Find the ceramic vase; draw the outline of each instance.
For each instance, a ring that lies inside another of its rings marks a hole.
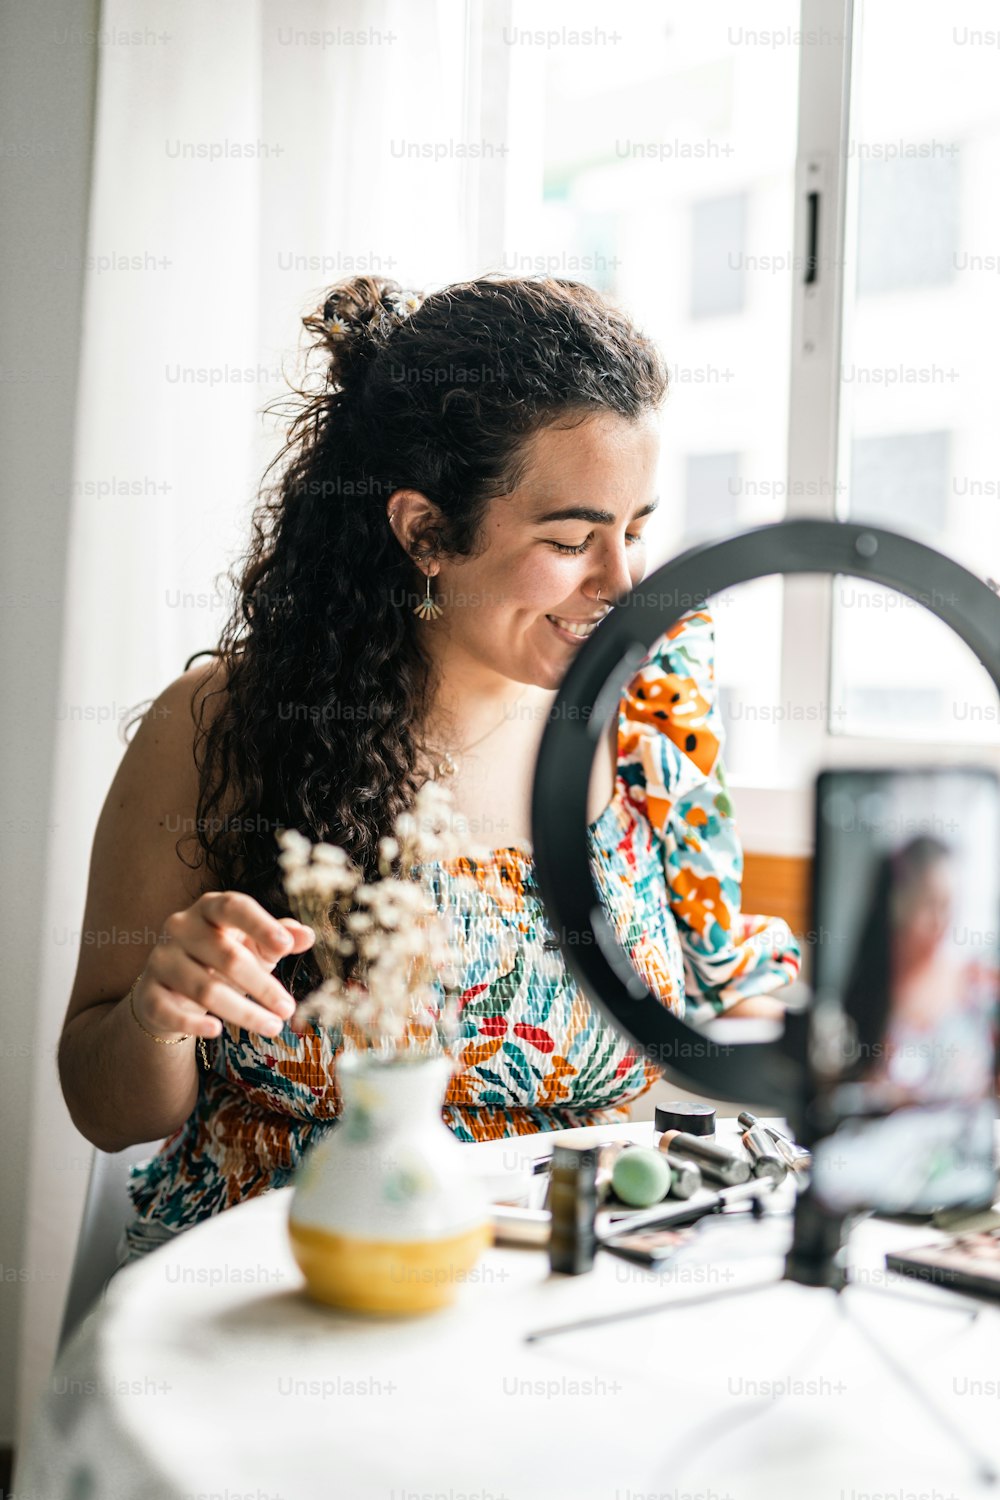
[[[435,1309],[452,1302],[492,1236],[488,1194],[472,1172],[466,1151],[440,1116],[451,1067],[449,1057],[402,1054],[388,1061],[359,1051],[342,1055],[337,1064],[343,1107],[338,1124],[307,1153],[296,1174],[289,1224],[293,1251],[313,1299],[338,1307],[373,1313],[413,1313]]]

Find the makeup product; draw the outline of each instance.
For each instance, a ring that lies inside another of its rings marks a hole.
[[[702,1177],[700,1169],[695,1163],[664,1152],[664,1158],[671,1171],[671,1184],[668,1196],[678,1199],[686,1199],[702,1188]]]
[[[556,1145],[553,1152],[549,1198],[551,1213],[551,1230],[549,1240],[549,1258],[552,1271],[574,1275],[592,1270],[596,1247],[597,1177],[599,1148]]]
[[[548,1244],[551,1224],[551,1214],[545,1210],[494,1204],[491,1209],[494,1244],[530,1248],[543,1248]]]
[[[613,1163],[614,1155],[635,1143],[628,1140],[622,1141],[614,1140],[595,1143],[601,1154],[599,1161],[599,1168],[606,1162]],[[531,1165],[531,1174],[536,1175],[546,1174],[551,1171],[552,1159],[552,1151],[533,1157]]]
[[[787,1139],[792,1139],[783,1132],[772,1126],[766,1126],[765,1122],[751,1112],[745,1110],[738,1114],[738,1122],[746,1128],[750,1128],[755,1125],[760,1125],[767,1129],[775,1135],[782,1135]]]
[[[672,1175],[670,1166],[664,1155],[653,1149],[637,1146],[618,1155],[614,1164],[610,1185],[617,1199],[631,1207],[646,1208],[660,1201],[666,1196],[672,1185]]]
[[[614,1164],[622,1152],[633,1147],[635,1143],[628,1140],[593,1143],[597,1153],[597,1188],[598,1204],[602,1203],[611,1195],[611,1183]],[[532,1184],[529,1190],[529,1206],[550,1210],[551,1206],[551,1182],[552,1152],[535,1159],[532,1165]]]
[[[737,1119],[747,1130],[760,1127],[773,1143],[774,1151],[788,1170],[798,1173],[807,1172],[811,1163],[811,1154],[792,1140],[787,1134],[770,1125],[766,1125],[749,1111],[742,1111]]]
[[[777,1182],[783,1181],[787,1173],[787,1165],[778,1153],[775,1142],[760,1124],[752,1124],[742,1134],[741,1141],[750,1159],[753,1177],[768,1177]]]
[[[770,1125],[766,1125],[761,1119],[749,1111],[741,1111],[738,1116],[738,1121],[746,1130],[755,1126],[763,1127],[775,1140],[783,1139],[791,1145],[795,1146],[794,1140],[785,1133]],[[804,1149],[796,1146],[796,1150]]]
[[[690,1227],[679,1229],[652,1229],[628,1234],[622,1234],[602,1240],[602,1248],[628,1261],[652,1268],[657,1269],[673,1256],[682,1246],[690,1241],[694,1232]]]
[[[656,1106],[654,1113],[654,1127],[656,1132],[661,1134],[667,1131],[679,1131],[699,1137],[714,1135],[716,1124],[716,1110],[709,1105],[683,1100],[674,1100]]]
[[[801,1174],[808,1172],[811,1162],[811,1154],[804,1148],[798,1146],[787,1138],[769,1127],[765,1127],[766,1132],[773,1140],[776,1151],[791,1172]]]
[[[662,1134],[658,1143],[658,1149],[665,1153],[693,1161],[699,1168],[703,1176],[713,1182],[731,1185],[746,1183],[751,1178],[751,1166],[749,1161],[715,1142],[676,1131],[667,1131]]]
[[[681,1203],[668,1199],[650,1209],[634,1212],[625,1217],[618,1217],[597,1232],[598,1245],[602,1245],[606,1238],[628,1234],[635,1230],[655,1228],[674,1228],[694,1223],[706,1216],[721,1212],[730,1203],[745,1201],[768,1195],[775,1185],[766,1179],[754,1179],[737,1185],[717,1189],[710,1194],[689,1202]]]

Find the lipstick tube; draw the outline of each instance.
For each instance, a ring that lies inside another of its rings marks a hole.
[[[784,1180],[788,1169],[785,1162],[778,1153],[776,1144],[761,1125],[755,1124],[745,1130],[741,1137],[742,1142],[751,1162],[751,1169],[754,1177],[770,1177],[776,1182]]]

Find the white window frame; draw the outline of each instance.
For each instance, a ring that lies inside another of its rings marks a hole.
[[[845,286],[854,285],[858,180],[849,170],[852,68],[858,56],[863,0],[801,0],[798,131],[795,182],[793,310],[789,389],[786,516],[837,519],[847,470],[848,402],[840,376],[851,325],[845,318]],[[744,844],[755,851],[789,855],[808,854],[813,846],[811,785],[822,767],[978,763],[1000,767],[1000,745],[831,733],[826,714],[782,725],[781,758],[770,784],[730,777]],[[542,129],[541,57],[536,49],[503,45],[500,28],[531,24],[527,0],[466,0],[469,75],[469,134],[512,142]],[[834,576],[785,577],[779,699],[786,703],[832,702]],[[480,268],[502,268],[504,254],[528,242],[520,227],[531,222],[530,203],[542,183],[520,180],[509,166],[524,155],[513,150],[501,161],[486,162],[478,169],[473,258]],[[807,286],[803,275],[809,235],[809,193],[819,190],[818,280]]]
[[[853,285],[857,236],[857,177],[847,170],[851,122],[852,66],[857,60],[864,0],[802,0],[801,30],[822,40],[801,46],[795,216],[795,271],[790,371],[787,516],[837,519],[847,470],[848,412],[840,375],[851,326],[845,318],[845,286]],[[812,843],[811,810],[804,795],[820,767],[980,763],[1000,767],[1000,747],[941,740],[914,740],[832,733],[826,717],[783,725],[783,763],[772,787],[734,781],[744,843],[756,850],[790,854],[809,852]],[[829,704],[833,686],[833,576],[810,576],[784,579],[781,681],[782,702],[815,701],[818,662]],[[816,284],[807,287],[804,277],[809,218],[808,194],[820,185],[819,274]]]

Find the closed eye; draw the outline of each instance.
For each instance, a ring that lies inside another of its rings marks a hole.
[[[547,543],[560,553],[578,555],[586,551],[594,536],[592,532],[581,544],[575,546],[564,544],[551,540]],[[626,533],[626,541],[633,544],[643,542],[643,534],[636,534]]]

